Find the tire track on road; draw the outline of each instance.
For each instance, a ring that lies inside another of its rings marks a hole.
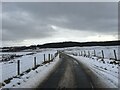
[[[53,72],[42,84],[37,87],[40,88],[54,88],[58,89],[63,88],[89,88],[89,90],[93,90],[93,86],[91,82],[88,78],[86,74],[80,66],[79,62],[73,58],[63,53],[61,53],[60,56],[61,57],[60,60],[61,60],[59,65]]]

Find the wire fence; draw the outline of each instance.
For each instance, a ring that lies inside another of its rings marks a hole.
[[[72,54],[77,56],[80,55],[78,56],[91,57],[96,57],[106,59],[114,60],[119,61],[120,60],[119,51],[117,48],[115,49],[91,49],[93,50],[89,49],[88,50],[84,49],[80,50],[73,51],[75,50],[71,51],[66,51],[70,54]]]
[[[49,60],[50,59],[51,60],[55,58],[57,54],[57,52],[56,51],[52,51],[52,52],[39,53],[32,55],[27,55],[20,58],[18,58],[14,61],[7,63],[1,63],[0,65],[3,67],[0,68],[1,72],[0,77],[1,77],[0,82],[4,82],[4,80],[6,80],[10,78],[12,78],[23,73],[28,70],[34,68],[38,65],[42,65],[44,62]]]

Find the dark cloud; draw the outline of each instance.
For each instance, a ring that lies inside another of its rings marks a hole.
[[[21,40],[35,38],[41,38],[52,37],[57,31],[51,28],[50,25],[59,26],[57,27],[65,28],[71,30],[76,30],[92,32],[108,34],[106,33],[117,33],[118,27],[117,28],[118,18],[118,3],[108,2],[92,2],[94,3],[88,2],[81,2],[77,3],[73,2],[74,3],[67,2],[69,3],[55,2],[48,3],[38,2],[23,2],[17,3],[13,2],[9,3],[5,2],[7,3],[3,3],[2,7],[3,11],[3,36],[3,41],[6,40]]]
[[[38,19],[34,19],[34,17],[30,16],[30,14],[25,11],[26,12],[22,11],[24,12],[18,11],[14,11],[16,12],[4,12],[3,15],[4,15],[2,19],[2,26],[3,32],[2,30],[3,38],[2,37],[3,41],[10,40],[19,40],[30,39],[39,38],[43,38],[51,36],[54,32],[54,31],[48,24],[42,23],[42,21]]]

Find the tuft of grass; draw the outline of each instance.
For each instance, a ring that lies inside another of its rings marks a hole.
[[[12,86],[15,87],[15,85]]]
[[[114,68],[114,66],[111,67]]]
[[[106,70],[107,70],[107,68],[103,68]]]
[[[21,73],[20,76],[23,76],[25,74]]]
[[[38,71],[35,72],[38,73]]]
[[[29,77],[26,77],[26,79],[29,79]]]
[[[52,60],[43,62],[42,64],[46,64],[52,62],[53,62],[53,58]]]
[[[115,64],[115,65],[120,63],[116,61],[111,61],[110,64]]]
[[[18,82],[17,84],[20,85],[22,83]]]
[[[49,62],[51,61],[47,61],[43,62],[43,64],[51,63]]]
[[[25,72],[28,73],[32,70],[30,69],[29,69]]]
[[[9,84],[12,79],[13,78],[7,78],[9,79],[3,81],[7,84]]]

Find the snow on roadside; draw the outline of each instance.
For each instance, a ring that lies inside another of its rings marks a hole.
[[[59,61],[59,56],[58,56],[53,60],[54,61],[49,63],[51,64],[46,64],[37,68],[38,69],[33,70],[26,74],[18,78],[16,78],[12,79],[10,83],[5,85],[3,88],[35,88],[46,78],[57,65]]]
[[[117,58],[117,60],[120,60],[119,54],[119,50],[120,46],[93,46],[89,47],[72,47],[65,49],[65,53],[67,51],[68,52],[72,52],[81,54],[82,51],[83,55],[85,52],[87,56],[88,54],[88,50],[90,54],[90,56],[93,56],[94,55],[94,51],[95,49],[96,56],[101,57],[102,57],[102,51],[101,53],[102,49],[104,53],[104,58],[108,59],[112,58],[110,59],[114,59],[115,58],[114,54],[114,50],[115,50]]]
[[[17,58],[6,62],[0,62],[0,67],[1,65],[0,72],[1,70],[0,75],[0,79],[1,77],[0,82],[1,83],[5,81],[3,80],[8,80],[6,79],[11,78],[17,75],[17,61],[20,60],[20,73],[22,73],[29,69],[34,67],[34,63],[33,65],[34,61],[33,63],[34,57],[36,57],[36,64],[39,65],[37,64],[42,64],[44,60],[44,58],[43,54],[45,54],[45,57],[47,61],[48,59],[48,54],[52,54],[53,55],[57,52],[55,50],[51,50],[49,51],[45,51],[39,52],[35,54],[31,55],[26,55],[22,57]]]
[[[102,81],[104,83],[105,83],[106,86],[107,84],[106,88],[118,88],[118,81],[120,78],[118,76],[119,73],[118,68],[119,67],[118,64],[110,64],[109,61],[111,60],[107,59],[103,60],[106,62],[104,64],[101,60],[97,60],[97,58],[92,58],[94,59],[90,58],[89,58],[81,56],[77,56],[69,55],[75,58],[81,63],[83,64],[96,74]]]

